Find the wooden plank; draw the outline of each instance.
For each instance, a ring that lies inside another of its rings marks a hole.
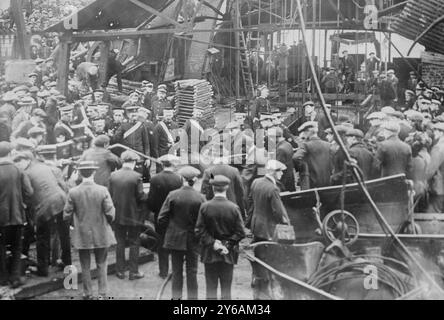
[[[109,53],[110,47],[110,41],[104,41],[99,44],[100,49],[99,74],[99,85],[103,84],[105,82],[107,74],[108,68]]]
[[[68,94],[68,81],[69,71],[70,49],[70,43],[67,41],[63,40],[60,44],[59,57],[58,62],[59,60],[58,71],[58,77],[57,88],[63,95],[67,96]]]

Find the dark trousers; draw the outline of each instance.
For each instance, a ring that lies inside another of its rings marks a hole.
[[[221,300],[231,300],[231,290],[233,275],[234,265],[223,262],[215,262],[217,263],[205,264],[206,291],[207,300],[217,300],[217,290],[219,281],[220,281],[221,293]]]
[[[165,277],[168,275],[169,267],[169,261],[170,251],[163,248],[163,246],[165,235],[166,230],[161,228],[157,225],[158,213],[155,213],[154,217],[155,225],[155,230],[156,232],[159,236],[159,242],[157,248],[158,257],[159,273],[160,276]]]
[[[183,251],[175,250],[171,250],[172,266],[172,298],[177,300],[178,299],[182,299],[183,279],[183,269],[184,259],[186,262],[186,269],[187,291],[187,296],[188,300],[197,300],[198,296],[197,270],[198,264],[198,255],[194,250]]]
[[[49,266],[50,261],[51,241],[51,225],[55,223],[57,231],[59,235],[62,254],[61,256],[63,264],[67,265],[71,265],[71,249],[69,229],[69,224],[63,220],[63,213],[60,213],[53,218],[48,221],[43,222],[41,221],[37,222],[36,235],[37,263],[39,273],[43,275],[47,274]]]
[[[108,248],[98,248],[94,249],[78,249],[81,267],[82,275],[82,282],[84,294],[86,296],[92,296],[92,289],[91,266],[91,253],[94,253],[98,274],[98,283],[99,287],[98,292],[100,296],[106,296],[107,292],[107,258]]]
[[[21,256],[22,248],[23,226],[19,225],[20,226],[12,226],[0,227],[0,283],[8,280],[12,282],[20,279],[21,271]],[[6,245],[10,245],[11,257],[10,263],[8,263],[6,252]]]
[[[138,264],[140,244],[140,227],[136,226],[125,226],[117,224],[114,229],[116,237],[117,244],[116,249],[116,271],[121,273],[125,272],[125,253],[126,241],[128,241],[130,250],[129,251],[129,268],[130,274],[138,274]]]

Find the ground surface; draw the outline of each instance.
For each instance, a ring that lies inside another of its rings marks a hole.
[[[121,300],[154,300],[162,286],[164,280],[158,276],[158,268],[157,255],[155,255],[155,261],[140,266],[140,271],[146,274],[144,278],[136,281],[122,280],[118,279],[115,275],[108,275],[108,292],[110,299]],[[239,259],[239,264],[235,267],[232,291],[232,300],[252,300],[251,279],[251,267],[243,252]],[[50,300],[81,299],[82,295],[81,284],[78,290],[60,290],[35,298],[38,300]],[[203,264],[199,262],[198,273],[199,299],[205,299],[205,285],[204,268]],[[164,300],[171,299],[171,282],[170,280],[164,291],[162,298]],[[184,278],[184,299],[186,299],[186,281]],[[94,289],[97,293],[97,280],[94,280]],[[91,267],[95,267],[94,262]],[[115,261],[109,261],[110,264]],[[249,242],[248,238],[245,243]]]

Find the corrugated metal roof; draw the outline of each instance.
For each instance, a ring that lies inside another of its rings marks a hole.
[[[156,18],[152,14],[127,0],[96,0],[96,1],[78,11],[78,29],[72,31],[105,30],[122,29],[135,28],[150,18]],[[162,11],[176,0],[138,0],[141,2],[150,6],[158,11]],[[52,32],[66,32],[63,21],[62,21],[50,27],[45,31]]]
[[[444,15],[444,0],[409,0],[406,6],[400,15],[394,19],[391,29],[395,32],[409,39],[414,40],[436,20]],[[444,31],[443,24],[441,23],[437,25],[420,40],[419,43],[425,46],[427,50],[440,53],[444,53]]]

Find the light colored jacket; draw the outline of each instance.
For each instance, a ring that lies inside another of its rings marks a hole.
[[[64,210],[64,219],[67,220],[73,219],[74,230],[72,238],[75,249],[84,249],[107,248],[117,243],[108,220],[112,221],[115,217],[115,209],[108,190],[104,187],[89,181],[84,181],[78,186],[69,191],[68,198]]]

